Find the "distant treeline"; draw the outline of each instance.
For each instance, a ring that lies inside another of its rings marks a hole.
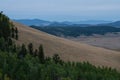
[[[120,32],[120,28],[118,28],[110,26],[96,26],[82,27],[74,26],[76,27],[72,26],[60,26],[62,27],[58,26],[59,27],[55,26],[54,27],[50,26],[43,27],[37,26],[30,26],[32,27],[40,30],[48,33],[54,35],[59,36],[63,35],[61,36],[69,37],[67,36],[73,37],[77,37],[83,35],[88,36],[92,36],[90,35],[96,34],[103,35],[107,33],[111,33],[112,32],[113,33]]]

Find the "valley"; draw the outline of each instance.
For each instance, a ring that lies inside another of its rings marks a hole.
[[[100,35],[86,36],[82,36],[74,38],[75,37],[67,37],[67,39],[73,40],[73,41],[85,43],[90,45],[104,48],[113,50],[120,51],[120,33],[115,34],[111,33],[109,33],[104,35]]]

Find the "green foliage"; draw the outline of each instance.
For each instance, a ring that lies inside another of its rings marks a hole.
[[[120,80],[120,73],[118,72],[114,69],[109,68],[105,67],[96,67],[92,65],[87,62],[79,63],[81,62],[72,63],[74,62],[64,62],[63,65],[62,65],[58,63],[57,64],[53,61],[55,60],[44,61],[44,64],[40,63],[38,57],[33,57],[32,55],[28,54],[23,58],[21,59],[17,58],[16,54],[10,54],[6,52],[0,52],[0,80],[5,80],[6,78],[12,80]]]
[[[45,58],[44,53],[43,46],[41,45],[40,44],[39,49],[38,56],[41,63],[44,63]]]
[[[53,60],[57,65],[58,63],[62,65],[63,63],[63,62],[60,58],[58,54],[54,54],[53,56]]]
[[[20,58],[24,58],[26,56],[27,52],[26,46],[23,44],[22,44],[21,48],[18,54],[19,59]]]
[[[18,30],[19,29],[15,28],[15,39],[18,40]]]
[[[35,58],[38,54],[38,50],[36,48],[33,55],[34,55]]]
[[[44,27],[36,26],[31,26],[32,28],[36,28],[37,29],[48,33],[53,35],[60,36],[70,37],[68,36],[73,37],[77,37],[83,35],[90,36],[94,34],[96,34],[105,35],[103,34],[114,32],[115,33],[116,32],[120,32],[120,28],[117,28],[109,26],[90,26],[86,27],[74,26],[48,26]]]
[[[14,39],[18,39],[18,30],[17,29],[13,24],[8,17],[1,12],[0,15],[0,50],[9,52],[12,51],[13,51],[13,47],[15,46],[12,46],[16,44],[13,42],[13,37]],[[16,35],[16,38],[15,37]]]
[[[33,45],[34,44],[30,43],[28,45],[28,50],[31,55],[33,55]]]

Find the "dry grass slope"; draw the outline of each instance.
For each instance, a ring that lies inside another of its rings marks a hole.
[[[63,60],[68,61],[88,61],[93,64],[98,65],[110,66],[112,67],[120,70],[120,52],[109,50],[103,48],[95,47],[85,44],[76,42],[62,38],[57,37],[37,30],[26,26],[18,23],[14,22],[15,26],[18,27],[19,31],[19,40],[16,42],[19,44],[23,43],[27,44],[31,42],[33,43],[36,48],[40,45],[38,44],[43,44],[45,52],[46,57],[47,56],[51,56],[56,53],[60,55]]]

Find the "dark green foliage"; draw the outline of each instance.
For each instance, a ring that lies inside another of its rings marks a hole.
[[[38,54],[38,50],[36,48],[33,55],[34,55],[35,58]]]
[[[1,12],[0,15],[0,42],[1,46],[0,44],[0,50],[9,52],[13,51],[15,43],[13,41],[13,37],[15,40],[15,36],[17,36],[16,39],[18,39],[18,33],[17,28],[15,28],[13,24],[7,16],[2,13],[4,12]],[[2,43],[2,44],[1,45],[1,43]]]
[[[0,37],[2,37],[6,40],[8,40],[8,39],[11,35],[11,30],[13,26],[13,25],[10,21],[8,17],[1,13],[0,14]]]
[[[15,43],[12,47],[12,52],[17,52],[17,47]]]
[[[20,51],[18,54],[19,59],[20,58],[24,58],[26,56],[27,52],[26,46],[23,44],[22,45]]]
[[[49,26],[44,27],[36,26],[30,26],[32,27],[40,30],[48,33],[54,35],[58,36],[62,36],[69,37],[67,36],[74,37],[80,36],[83,35],[90,36],[94,34],[96,34],[105,35],[103,34],[114,32],[115,33],[116,32],[120,32],[120,28],[117,28],[109,26],[92,26],[86,27],[72,26],[60,26],[62,27],[58,26],[53,26],[55,27]]]
[[[40,44],[39,49],[38,55],[40,62],[40,63],[44,63],[45,58],[44,53],[43,46],[41,45]]]
[[[30,55],[34,55],[33,50],[33,45],[34,44],[30,43],[28,45],[28,50],[30,54]]]
[[[53,58],[53,60],[57,65],[58,63],[62,65],[63,63],[63,62],[60,58],[58,54],[54,54],[52,58]]]
[[[45,64],[40,63],[38,57],[34,57],[29,54],[27,54],[24,58],[20,59],[17,58],[16,54],[10,54],[3,52],[0,51],[0,80],[7,80],[6,78],[10,79],[11,80],[120,80],[120,73],[118,72],[114,69],[109,68],[105,67],[96,67],[92,65],[87,62],[79,63],[81,62],[64,62],[63,65],[62,65],[58,63],[57,64],[53,61],[50,59],[49,59],[43,63]]]
[[[6,44],[4,38],[0,38],[0,50],[4,51],[5,50],[5,46]]]
[[[14,35],[15,30],[12,26],[12,33],[11,34],[13,39],[15,37],[15,33]]]
[[[15,39],[18,40],[18,30],[19,29],[15,28]]]

